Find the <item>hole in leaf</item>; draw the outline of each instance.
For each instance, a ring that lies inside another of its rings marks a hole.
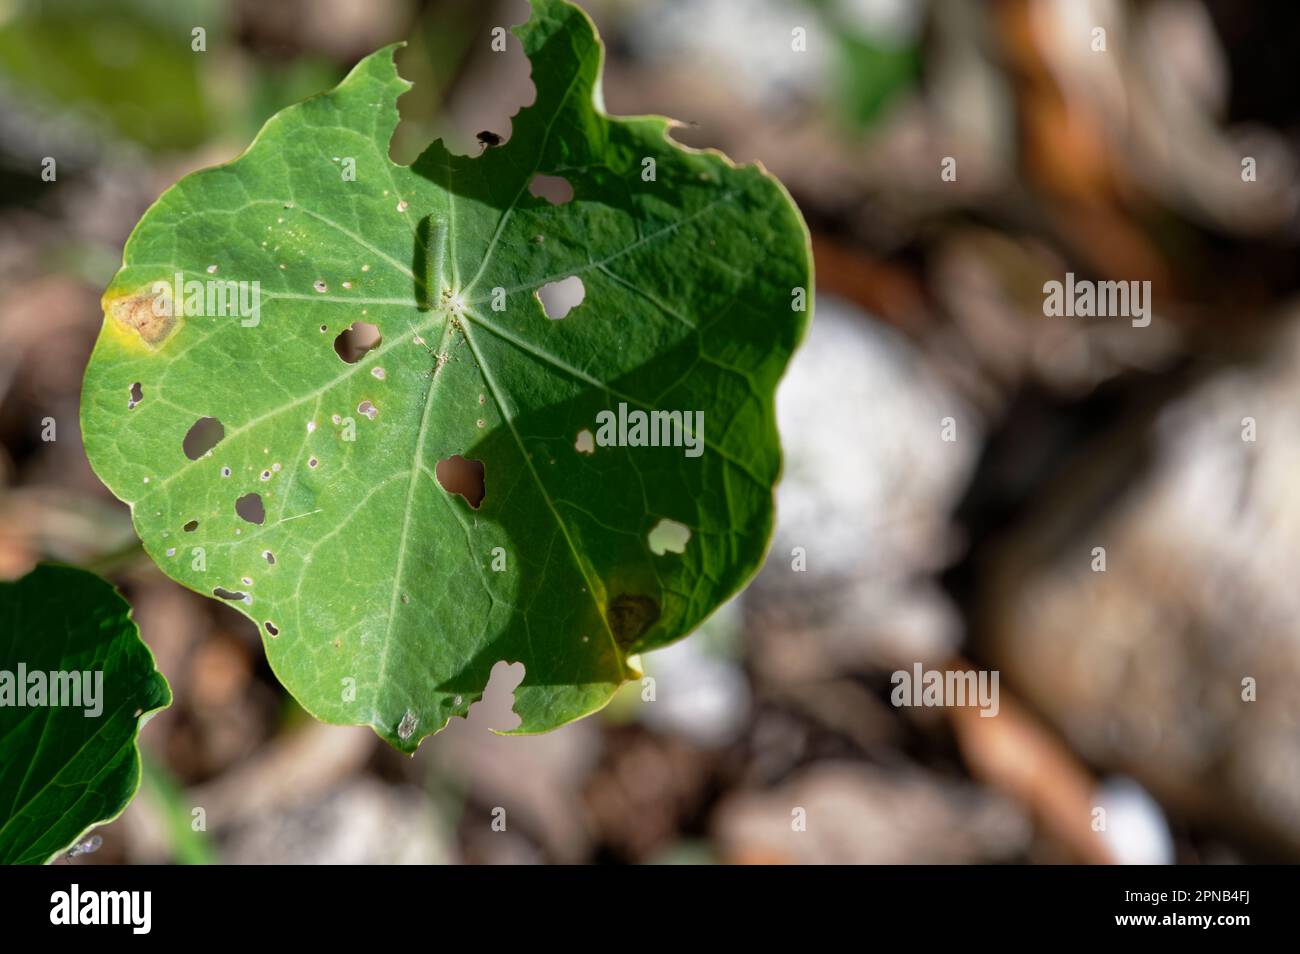
[[[235,503],[236,514],[248,522],[261,525],[265,518],[265,509],[259,493],[249,493],[237,499]]]
[[[578,433],[575,442],[575,449],[580,453],[589,455],[594,453],[595,447],[593,434],[590,430],[584,429]]]
[[[183,527],[184,532],[194,532],[198,527],[200,523],[196,520],[189,520]]]
[[[264,622],[264,626],[269,635],[275,637],[279,635],[279,629],[269,620]]]
[[[561,205],[570,202],[574,195],[574,190],[568,180],[562,177],[538,174],[534,176],[529,185],[529,192],[536,197],[544,198],[553,205]]]
[[[475,510],[479,507],[485,495],[485,467],[481,461],[467,459],[458,454],[437,462],[435,469],[435,475],[440,485],[449,493],[461,495]]]
[[[437,110],[444,121],[444,144],[453,154],[478,156],[485,150],[476,137],[480,131],[492,131],[508,142],[513,118],[524,108],[536,103],[536,88],[532,79],[532,65],[525,54],[520,39],[507,29],[504,52],[483,27],[482,41],[470,43],[465,56],[458,58],[456,78]],[[394,162],[408,164],[417,158],[428,144],[430,134],[413,118],[404,118],[388,151]],[[477,12],[493,8],[491,24],[508,27],[529,19],[529,5],[522,0],[510,0],[506,3],[462,5],[464,10],[476,12],[474,16],[462,15],[461,22],[463,30],[479,30]],[[409,63],[428,63],[428,50],[407,49],[409,59],[398,58],[406,76]]]
[[[191,460],[197,460],[205,455],[224,438],[224,427],[218,419],[213,417],[199,418],[190,428],[183,439],[182,445],[185,455]]]
[[[662,518],[648,534],[648,544],[653,554],[662,555],[667,552],[678,553],[684,552],[687,544],[691,537],[691,530],[683,524],[667,518]]]
[[[128,410],[132,410],[141,403],[143,397],[142,386],[140,382],[134,382],[129,389],[129,395]]]
[[[510,663],[502,659],[493,665],[486,685],[475,702],[474,695],[455,695],[452,700],[452,705],[459,710],[469,702],[468,708],[462,710],[468,723],[476,730],[483,729],[506,731],[516,728],[523,721],[514,710],[515,693],[525,676],[525,668],[522,662]]]
[[[248,599],[247,594],[241,592],[228,590],[222,587],[216,587],[213,591],[214,595],[222,599],[234,601],[244,601]]]
[[[347,363],[352,364],[356,363],[367,353],[381,343],[382,338],[376,325],[368,322],[358,321],[349,326],[335,338],[334,349],[340,358]]]
[[[536,293],[548,318],[555,320],[563,319],[573,309],[582,303],[585,297],[585,288],[580,278],[575,275],[561,280],[543,285]]]

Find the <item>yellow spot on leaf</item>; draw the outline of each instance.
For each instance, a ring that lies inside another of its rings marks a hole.
[[[126,295],[107,293],[101,302],[105,315],[111,320],[109,326],[117,329],[125,339],[142,343],[155,351],[174,331],[178,322],[168,296],[154,290],[152,286],[147,286],[143,289]]]

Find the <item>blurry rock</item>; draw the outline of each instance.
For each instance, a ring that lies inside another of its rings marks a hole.
[[[723,802],[715,812],[713,826],[720,851],[726,860],[743,863],[849,864],[984,863],[1012,860],[1028,846],[1031,828],[1026,817],[1013,803],[970,785],[913,770],[894,775],[866,765],[829,762],[816,765],[772,792],[736,794]]]
[[[746,98],[751,105],[766,105],[796,97],[812,98],[824,96],[835,61],[826,51],[834,49],[834,36],[813,9],[805,8],[793,16],[788,6],[776,0],[750,0],[742,17],[730,0],[668,0],[635,13],[626,33],[638,56],[658,62],[663,69],[687,67],[712,74],[712,83],[697,75],[701,87],[725,87],[733,96]],[[791,48],[793,28],[804,29],[809,55],[794,55]]]
[[[969,473],[981,441],[981,424],[958,396],[944,386],[905,339],[831,296],[822,296],[808,338],[779,388],[777,403],[785,465],[777,500],[777,527],[768,562],[743,599],[753,635],[753,662],[762,678],[780,683],[945,659],[961,641],[960,622],[929,576],[949,559],[955,545],[946,518]],[[943,441],[944,418],[953,418],[956,441]]]
[[[512,710],[514,688],[524,678],[523,664],[495,665],[482,699],[471,707],[465,719],[453,719],[443,731],[425,742],[410,765],[415,771],[436,773],[439,778],[453,782],[478,806],[504,808],[511,833],[527,832],[557,862],[573,864],[587,859],[591,841],[579,793],[583,779],[599,755],[602,741],[597,719],[579,721],[541,735],[523,736],[496,735],[492,729],[508,729],[520,721]],[[493,852],[502,847],[493,841]]]
[[[1118,864],[1173,864],[1175,847],[1160,807],[1142,787],[1131,779],[1121,777],[1107,780],[1096,794],[1097,806],[1105,811],[1105,829],[1100,833]]]
[[[1132,776],[1184,822],[1228,826],[1275,851],[1300,856],[1300,660],[1300,590],[1286,581],[1286,569],[1300,563],[1300,499],[1294,477],[1300,466],[1300,402],[1300,326],[1293,320],[1255,364],[1216,374],[1165,411],[1140,447],[1126,456],[1115,439],[1087,453],[1088,467],[1072,468],[1008,538],[997,559],[983,613],[995,662],[1016,691],[1056,724],[1086,761]],[[1099,571],[1097,547],[1105,547],[1105,572]]]
[[[748,757],[741,783],[758,788],[772,785],[789,776],[800,765],[810,760],[814,743],[815,726],[805,719],[783,707],[770,706],[757,710],[748,746]],[[812,684],[815,690],[820,690],[828,684],[821,682]]]
[[[646,861],[670,847],[683,829],[690,830],[707,803],[717,757],[678,738],[657,736],[643,730],[630,727],[611,730],[604,757],[589,778],[583,797],[596,838],[623,859],[632,862]]]
[[[211,782],[193,788],[188,792],[194,806],[204,807],[210,830],[220,831],[278,811],[290,811],[294,803],[319,801],[323,796],[360,771],[375,747],[378,739],[369,728],[335,726],[311,721],[294,731],[279,735],[268,746]]]
[[[508,827],[503,830],[492,826],[493,818],[489,815],[462,818],[458,833],[461,841],[464,863],[474,865],[533,865],[544,864],[547,860],[545,853],[539,849],[538,845],[525,835]]]
[[[640,708],[642,722],[657,730],[677,733],[704,747],[719,747],[733,740],[747,723],[750,698],[748,683],[742,670],[735,662],[707,655],[688,639],[655,653],[653,669],[646,669],[656,678],[656,701]]]
[[[427,796],[414,786],[390,787],[364,776],[294,804],[278,806],[248,817],[232,830],[221,846],[222,861],[232,864],[445,864],[454,860],[451,846]]]
[[[740,664],[716,644],[730,639],[740,625],[740,609],[736,600],[722,606],[697,632],[686,639],[642,657],[643,672],[655,680],[653,701],[646,701],[643,688],[641,702],[636,711],[641,722],[657,731],[676,733],[703,747],[719,748],[735,740],[748,724],[750,717],[750,687]]]

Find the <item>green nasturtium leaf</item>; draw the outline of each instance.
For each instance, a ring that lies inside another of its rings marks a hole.
[[[34,864],[52,861],[80,840],[90,828],[113,819],[125,808],[140,784],[141,768],[136,739],[144,720],[171,703],[170,690],[130,615],[130,607],[108,582],[86,571],[46,563],[15,583],[0,583],[0,864]]]
[[[258,624],[274,672],[308,712],[333,723],[367,724],[404,752],[478,700],[497,661],[522,662],[526,673],[514,696],[521,734],[551,729],[601,708],[623,682],[638,677],[636,654],[682,637],[743,586],[761,564],[770,535],[780,459],[773,392],[807,324],[811,264],[806,228],[786,192],[765,170],[673,144],[665,117],[608,118],[600,107],[601,46],[585,13],[561,0],[534,0],[532,18],[516,31],[531,62],[536,101],[516,116],[505,142],[464,158],[435,143],[409,167],[387,156],[402,91],[389,48],[364,59],[336,89],[276,114],[237,161],[188,176],[163,195],[136,227],[104,300],[105,322],[86,375],[82,411],[84,440],[94,470],[131,508],[147,553],[175,580],[226,600]],[[621,408],[635,442],[637,415],[656,410],[703,418],[702,443],[685,446],[609,446],[615,431],[598,427]],[[258,314],[180,292],[171,315],[162,286],[177,276],[206,292],[224,281],[261,283]],[[586,297],[562,318],[548,318],[538,292],[575,275]],[[357,322],[376,326],[382,340],[353,364],[335,339]],[[484,494],[455,492],[452,457],[479,463]],[[573,198],[560,204],[534,194],[536,175],[566,179]]]

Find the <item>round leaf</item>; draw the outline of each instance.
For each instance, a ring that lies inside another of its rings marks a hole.
[[[602,49],[587,16],[567,2],[536,0],[531,20],[516,31],[530,60],[537,99],[471,157],[452,155],[437,141],[410,167],[388,158],[403,82],[387,49],[365,58],[335,90],[276,114],[238,160],[185,178],[160,198],[136,227],[104,302],[106,321],[87,372],[82,409],[85,444],[94,470],[131,508],[146,550],[174,580],[227,601],[259,625],[273,670],[306,709],[331,723],[367,724],[406,752],[479,698],[496,661],[525,664],[515,701],[520,733],[550,729],[600,708],[636,670],[635,654],[683,636],[744,585],[760,564],[772,530],[772,491],[780,469],[773,391],[806,326],[811,264],[806,229],[787,193],[766,171],[672,143],[664,117],[608,118],[598,105]],[[581,302],[559,318],[551,294],[581,285]],[[641,415],[662,439],[650,443]]]

